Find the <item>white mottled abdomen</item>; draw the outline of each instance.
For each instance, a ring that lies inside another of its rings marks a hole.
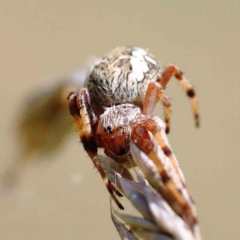
[[[134,103],[140,105],[143,103],[149,83],[157,80],[157,78],[161,76],[161,69],[159,65],[152,55],[143,49],[134,47],[118,47],[105,56],[99,63],[94,66],[93,70],[85,84],[89,90],[94,102],[103,106],[110,106],[123,103]]]

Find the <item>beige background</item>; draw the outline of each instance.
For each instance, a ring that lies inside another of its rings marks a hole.
[[[10,162],[15,148],[14,141],[13,122],[16,110],[26,94],[43,83],[51,81],[51,77],[56,77],[69,72],[81,65],[93,54],[100,56],[115,47],[129,44],[147,48],[165,65],[174,63],[184,71],[186,76],[194,85],[198,95],[201,113],[202,124],[200,129],[195,130],[188,100],[180,86],[173,79],[167,90],[172,102],[172,129],[170,140],[179,160],[197,204],[203,238],[211,240],[240,239],[240,128],[239,124],[240,58],[240,4],[239,0],[221,1],[177,1],[157,0],[147,1],[127,0],[113,1],[109,0],[93,1],[21,0],[0,0],[0,40],[1,118],[0,125],[1,157],[0,165],[2,174]],[[110,219],[109,197],[100,179],[79,143],[76,133],[59,153],[51,157],[51,163],[38,166],[29,170],[20,193],[13,197],[0,195],[0,239],[6,240],[57,239],[119,239]],[[76,185],[72,183],[72,178],[78,178],[80,183]],[[159,106],[156,113],[162,116],[162,110]]]

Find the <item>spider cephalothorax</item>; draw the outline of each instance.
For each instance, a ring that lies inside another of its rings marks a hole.
[[[98,148],[103,148],[106,155],[126,167],[132,167],[136,165],[132,160],[132,153],[130,147],[132,145],[136,146],[137,151],[144,153],[154,164],[161,183],[162,187],[155,190],[160,192],[175,212],[181,216],[192,228],[196,222],[196,215],[192,199],[186,187],[184,178],[177,161],[166,139],[163,129],[152,115],[156,103],[161,100],[165,108],[165,120],[166,126],[164,130],[169,133],[170,103],[164,91],[171,77],[175,76],[179,82],[184,88],[191,102],[197,127],[199,123],[198,114],[198,110],[194,91],[191,85],[182,75],[181,71],[176,67],[171,65],[163,70],[153,56],[146,51],[142,49],[134,47],[119,47],[112,51],[100,60],[94,67],[86,81],[85,87],[78,92],[74,92],[69,95],[69,106],[70,112],[74,119],[80,137],[84,147],[100,174],[109,192],[119,208],[123,209],[123,207],[116,197],[121,195],[111,182],[107,178],[105,173],[100,163],[100,159],[98,155]],[[145,176],[147,180],[151,180],[151,176]]]
[[[100,115],[99,120],[97,131],[97,135],[101,140],[105,148],[105,152],[111,157],[120,163],[127,162],[129,158],[125,158],[125,154],[129,155],[129,146],[131,127],[130,123],[134,121],[141,115],[141,111],[138,106],[131,104],[123,104],[119,105],[105,108],[104,113]]]

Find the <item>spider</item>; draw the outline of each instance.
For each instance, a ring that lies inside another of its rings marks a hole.
[[[172,65],[163,70],[152,55],[143,49],[134,47],[118,47],[101,59],[94,67],[87,80],[84,87],[78,92],[71,92],[68,98],[70,113],[72,115],[84,148],[92,160],[95,166],[99,172],[106,187],[112,198],[120,209],[124,209],[116,196],[123,196],[108,179],[100,163],[100,159],[98,155],[98,148],[103,148],[106,155],[127,168],[133,167],[137,164],[133,161],[130,147],[132,143],[153,162],[157,169],[158,173],[165,188],[156,190],[161,192],[163,196],[176,213],[184,219],[192,226],[196,223],[196,214],[193,205],[193,201],[186,187],[184,178],[177,161],[163,133],[163,129],[152,115],[153,110],[157,102],[161,100],[165,109],[166,134],[170,129],[170,102],[164,91],[171,77],[175,76],[182,85],[190,98],[194,114],[196,126],[199,126],[199,117],[195,93],[191,85],[182,75],[181,71]],[[171,164],[166,164],[165,160],[161,158],[158,152],[160,148],[168,159]]]

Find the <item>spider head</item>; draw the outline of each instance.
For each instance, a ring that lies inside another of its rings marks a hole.
[[[139,107],[132,104],[121,104],[119,105],[110,107],[105,109],[104,113],[100,117],[97,130],[98,135],[106,149],[109,149],[113,153],[117,155],[121,155],[125,154],[129,145],[129,137],[131,133],[130,122],[142,113]]]

